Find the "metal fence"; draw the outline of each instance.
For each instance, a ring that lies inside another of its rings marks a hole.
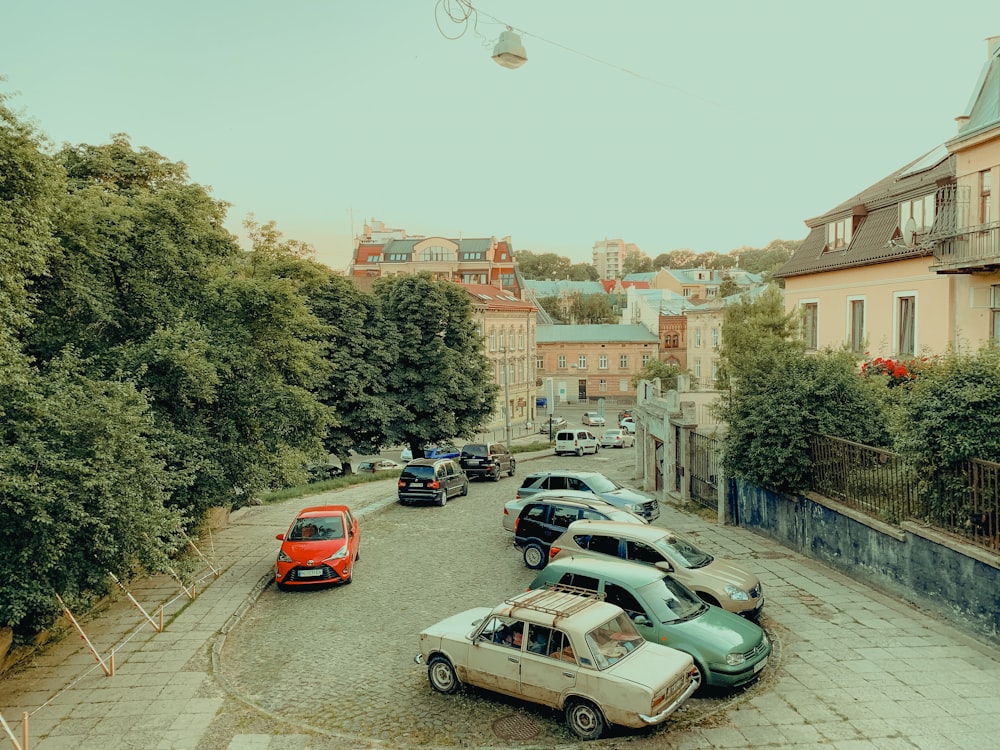
[[[922,480],[900,455],[885,449],[877,448],[830,436],[812,435],[810,442],[812,461],[811,490],[893,525],[907,519],[925,522],[943,531],[964,536],[974,544],[995,551],[1000,550],[1000,464],[973,458],[960,462],[954,470],[939,473],[931,480]]]
[[[718,508],[718,479],[720,475],[719,466],[722,450],[721,440],[694,432],[690,435],[690,494],[693,501],[705,507],[713,509]]]

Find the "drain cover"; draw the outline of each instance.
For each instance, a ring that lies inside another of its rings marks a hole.
[[[510,714],[496,719],[493,723],[492,728],[494,733],[498,738],[508,740],[528,740],[539,734],[540,726],[534,721],[522,715],[516,714]]]

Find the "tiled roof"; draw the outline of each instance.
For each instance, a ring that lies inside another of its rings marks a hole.
[[[908,247],[892,242],[894,236],[898,236],[898,204],[902,200],[933,192],[940,183],[953,180],[955,173],[955,157],[938,147],[889,175],[858,194],[822,215],[806,222],[812,230],[794,254],[774,275],[779,278],[880,263],[933,254],[930,250],[916,246]],[[823,252],[826,245],[826,226],[828,222],[852,217],[857,212],[867,213],[860,220],[852,235],[850,244],[843,250]]]
[[[536,339],[538,343],[564,343],[621,342],[658,343],[658,337],[641,325],[635,324],[587,324],[585,325],[538,325],[536,331]]]
[[[497,310],[501,309],[526,311],[536,309],[530,302],[518,299],[512,292],[490,285],[475,284],[460,284],[471,295],[474,306]]]

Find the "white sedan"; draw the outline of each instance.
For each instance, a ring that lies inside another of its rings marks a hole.
[[[624,448],[634,446],[635,442],[634,434],[625,429],[619,428],[613,429],[605,430],[600,439],[602,448]]]
[[[582,419],[582,424],[593,426],[604,426],[606,423],[604,417],[597,412],[586,412]]]

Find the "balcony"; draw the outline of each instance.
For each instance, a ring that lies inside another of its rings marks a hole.
[[[933,241],[934,260],[929,269],[942,274],[965,274],[979,272],[988,272],[1000,270],[1000,222],[993,222],[989,224],[963,228],[948,236],[939,237]]]

